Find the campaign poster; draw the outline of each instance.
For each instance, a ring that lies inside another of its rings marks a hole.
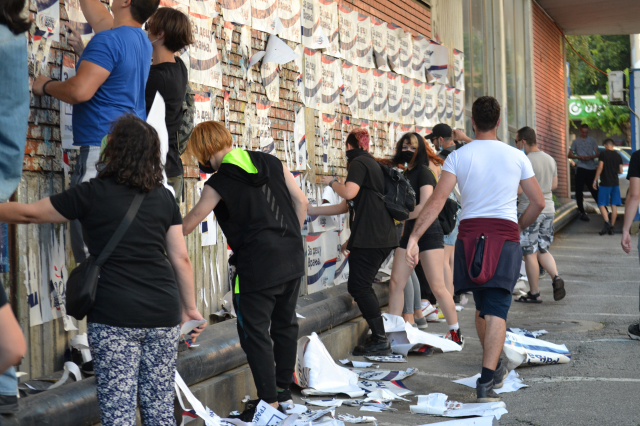
[[[357,33],[358,13],[344,5],[340,4],[338,7],[339,15],[340,50],[343,59],[353,64],[357,65],[358,61],[356,46],[357,42]]]
[[[280,73],[278,64],[273,62],[267,62],[263,60],[260,69],[262,81],[265,91],[267,97],[270,101],[275,103],[279,102],[279,73]]]
[[[387,93],[388,79],[386,72],[374,69],[372,72],[374,87],[374,107],[373,120],[385,122],[388,121],[388,97]]]
[[[34,40],[39,36],[49,38],[56,42],[60,42],[60,5],[59,0],[36,0],[37,13],[35,23],[37,28],[34,36]]]
[[[259,148],[260,151],[267,154],[276,155],[275,142],[271,134],[272,123],[269,117],[269,113],[272,103],[267,99],[261,97],[256,102],[256,112],[258,124]]]
[[[65,331],[75,331],[77,329],[72,320],[72,317],[66,314],[66,285],[69,272],[66,265],[65,246],[65,236],[64,227],[60,227],[59,234],[56,238],[55,230],[52,233],[51,245],[49,251],[49,285],[51,306],[54,318],[62,318]]]
[[[454,97],[455,87],[446,85],[446,100],[447,104],[446,109],[446,123],[450,125],[450,126],[454,126]]]
[[[300,19],[301,5],[299,0],[277,0],[278,11],[278,15],[282,24],[283,30],[279,34],[281,38],[297,43],[301,42],[301,29]]]
[[[427,70],[435,79],[439,84],[447,84],[449,81],[447,76],[448,72],[449,55],[448,48],[430,39],[426,54],[429,56],[430,60],[429,68]]]
[[[189,81],[207,86],[214,87],[222,90],[222,81],[221,58],[217,48],[215,36],[212,30],[212,18],[190,12],[189,16],[192,26],[192,31],[196,42],[190,46],[189,54],[190,58],[190,64]]]
[[[428,82],[425,86],[425,112],[426,126],[431,127],[435,126],[438,122],[437,117],[438,109],[437,111],[438,99],[438,85],[428,84]]]
[[[428,45],[428,40],[423,36],[419,35],[413,37],[412,50],[412,77],[426,84],[425,60],[425,56],[426,48]]]
[[[454,99],[454,128],[461,130],[464,130],[465,125],[464,114],[464,92],[455,88]]]
[[[369,69],[357,66],[358,90],[358,103],[359,117],[360,119],[371,120],[373,119],[373,82],[371,70]]]
[[[278,0],[251,0],[251,26],[253,29],[271,34],[276,29],[276,20],[278,17]]]
[[[464,53],[457,49],[453,49],[454,57],[454,72],[455,88],[458,90],[463,91],[465,90],[464,85],[465,87],[464,74]]]
[[[84,43],[86,45],[93,35],[93,31],[91,27],[88,23],[82,12],[80,4],[80,0],[65,0],[65,7],[69,21],[69,25],[79,32]]]
[[[333,285],[335,276],[338,247],[338,240],[336,232],[330,232],[314,233],[306,236],[307,244],[307,278],[308,292],[313,293],[324,289]]]
[[[302,0],[302,13],[301,17],[302,39],[302,43],[305,48],[316,49],[326,48],[330,46],[328,37],[320,24],[320,6],[316,0]]]
[[[174,1],[178,5],[170,5],[186,14],[190,12],[212,18],[218,17],[218,13],[216,10],[216,0],[190,0],[188,4],[188,8],[183,4],[178,1]],[[162,0],[161,2],[167,0]]]
[[[333,141],[332,139],[334,124],[336,120],[336,115],[321,113],[319,122],[320,126],[320,132],[322,148],[322,155],[323,173],[327,175],[329,171],[330,151],[333,145]]]
[[[397,74],[401,74],[400,55],[400,39],[404,36],[404,32],[401,27],[393,23],[389,23],[387,26],[387,52],[388,64],[393,72]]]
[[[410,78],[413,76],[412,68],[413,52],[412,48],[413,44],[413,38],[410,32],[406,31],[403,36],[399,38],[400,50],[400,74]]]
[[[304,47],[304,102],[307,107],[317,110],[321,110],[322,106],[322,56],[320,52]]]
[[[445,85],[437,85],[438,94],[437,97],[437,104],[438,102],[437,108],[438,112],[437,115],[438,119],[438,123],[446,123],[447,98],[446,94],[447,90]]]
[[[414,93],[414,106],[413,104],[414,120],[416,126],[420,126],[425,127],[428,125],[427,120],[425,114],[425,100],[426,96],[425,83],[416,79],[413,79]]]
[[[357,69],[356,65],[346,61],[342,61],[342,79],[343,81],[342,88],[345,104],[349,107],[352,116],[357,118],[359,117],[358,106],[358,90]]]
[[[73,110],[73,106],[64,102],[60,101],[60,126],[62,149],[79,149],[79,147],[73,145],[73,129],[72,124]],[[64,54],[62,60],[61,81],[65,81],[71,77],[75,76],[75,60],[71,55]]]
[[[357,23],[356,30],[357,34],[356,39],[356,46],[357,58],[356,65],[365,68],[375,68],[373,56],[373,48],[371,32],[371,21],[369,16],[358,13],[357,16]]]
[[[299,171],[303,171],[307,169],[307,149],[306,138],[305,115],[305,111],[302,107],[295,113],[294,132],[294,141],[295,169]]]
[[[211,94],[208,92],[194,92],[195,107],[194,126],[195,126],[202,122],[206,121],[210,121],[213,119],[212,106]]]
[[[341,58],[339,36],[339,27],[338,6],[336,2],[332,0],[318,0],[320,24],[325,34],[328,38],[329,46],[324,49],[323,54],[339,58]]]
[[[371,17],[371,34],[374,58],[374,62],[377,69],[383,71],[390,71],[387,61],[387,23],[374,17]]]
[[[221,8],[224,20],[240,25],[245,25],[252,26],[251,17],[251,0],[220,0]]]
[[[323,54],[321,57],[322,65],[322,103],[321,112],[328,114],[335,114],[340,102],[340,88],[342,85],[342,65],[340,60]]]
[[[388,104],[388,121],[397,123],[401,123],[402,103],[402,96],[400,76],[392,72],[388,72],[387,75],[388,80],[387,82]]]
[[[413,103],[414,105],[414,94],[413,79],[403,76],[400,77],[401,85],[401,101],[402,105],[401,110],[401,123],[403,124],[410,125],[414,124]]]

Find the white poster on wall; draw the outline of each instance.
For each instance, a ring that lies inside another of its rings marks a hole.
[[[357,16],[357,25],[356,48],[357,56],[356,65],[366,68],[375,68],[375,65],[373,55],[373,48],[371,30],[371,21],[369,16],[358,13]]]
[[[320,52],[315,50],[304,47],[304,100],[305,106],[317,110],[321,110],[322,102],[322,56]]]
[[[402,100],[401,117],[401,123],[406,125],[410,125],[414,124],[414,115],[413,110],[414,98],[414,94],[413,79],[403,76],[400,77],[401,83],[401,96]]]
[[[374,108],[373,119],[377,121],[388,122],[388,97],[387,93],[388,79],[386,72],[373,69],[371,72],[373,77],[374,89]]]
[[[193,33],[196,34],[196,42],[191,46],[189,51],[190,59],[190,64],[189,81],[207,86],[214,87],[222,90],[222,79],[221,60],[220,55],[217,49],[216,39],[212,30],[212,18],[190,12],[189,16],[192,26]]]
[[[43,37],[52,38],[53,41],[58,42],[60,41],[60,5],[59,0],[36,0],[37,13],[35,23],[37,28],[33,38],[40,36]]]
[[[182,2],[176,1],[177,5],[172,5],[170,6],[182,11],[187,15],[190,12],[213,18],[217,17],[218,13],[216,10],[216,0],[190,0],[188,4],[188,9]]]
[[[335,114],[340,102],[340,88],[342,85],[342,68],[340,60],[323,54],[321,58],[322,64],[322,103],[321,112],[328,114]]]
[[[212,106],[211,94],[208,92],[195,92],[194,97],[195,103],[195,107],[194,126],[202,122],[206,121],[210,121],[213,119]]]
[[[239,25],[251,25],[251,0],[220,0],[221,8],[224,20],[232,22]]]
[[[343,59],[353,64],[357,64],[358,62],[356,46],[357,40],[357,17],[358,13],[343,4],[338,5],[339,21],[340,47],[341,55]]]
[[[278,0],[251,0],[251,25],[253,29],[268,33],[272,33],[276,26],[276,20],[278,17]]]
[[[419,35],[413,37],[412,50],[412,68],[413,78],[417,79],[425,84],[426,80],[425,58],[429,40],[423,36]]]
[[[358,105],[359,117],[360,119],[371,120],[373,119],[373,90],[374,86],[372,77],[371,70],[363,67],[357,66],[358,90]]]
[[[446,85],[446,102],[447,102],[445,119],[447,124],[454,127],[454,97],[455,87]]]
[[[383,71],[390,71],[387,61],[387,23],[374,17],[371,17],[371,30],[372,42],[374,57],[374,62],[377,69]]]
[[[425,113],[426,104],[425,102],[426,92],[425,87],[425,83],[415,79],[413,79],[414,93],[414,103],[413,107],[414,115],[414,119],[416,126],[426,127],[428,125]]]
[[[302,13],[301,17],[302,39],[302,43],[305,48],[317,49],[321,49],[330,47],[328,35],[326,35],[320,23],[320,7],[316,0],[302,0]]]
[[[388,113],[388,120],[396,123],[400,123],[402,119],[402,93],[400,77],[399,75],[392,72],[387,73]]]
[[[437,85],[437,112],[438,110],[437,117],[439,123],[445,123],[446,121],[447,98],[446,95],[447,90],[445,85]]]
[[[403,36],[399,37],[400,53],[400,74],[410,78],[413,76],[412,66],[413,56],[413,38],[410,32],[406,31]]]
[[[427,51],[427,56],[430,58],[428,71],[439,84],[447,84],[449,81],[447,76],[448,72],[449,55],[448,48],[430,39]]]
[[[433,127],[437,122],[437,115],[438,85],[428,84],[428,82],[425,86],[425,109],[426,127]]]
[[[297,43],[301,43],[301,29],[300,18],[301,6],[299,0],[277,0],[278,10],[278,15],[282,24],[283,30],[279,34],[281,38],[292,41]]]
[[[454,128],[461,130],[464,130],[465,125],[464,114],[464,92],[460,90],[456,89],[454,95]]]
[[[60,121],[61,143],[63,149],[79,149],[79,147],[73,145],[73,129],[72,124],[73,110],[73,106],[64,102],[60,101]],[[75,61],[71,56],[64,54],[62,60],[61,81],[64,81],[71,77],[75,76]]]
[[[400,27],[392,22],[387,25],[387,53],[388,63],[392,71],[397,74],[400,74],[402,70],[400,62],[400,39],[404,37],[404,30]]]
[[[307,167],[307,148],[306,139],[305,116],[305,111],[302,107],[295,113],[294,132],[294,141],[295,145],[294,149],[295,155],[295,168],[299,171],[304,171]]]
[[[345,102],[349,109],[352,116],[357,118],[359,116],[357,103],[358,97],[357,69],[355,65],[347,61],[342,61],[342,81],[343,79],[342,89]]]
[[[325,34],[328,38],[329,44],[323,51],[323,54],[330,55],[336,57],[341,57],[340,51],[339,32],[339,27],[338,6],[336,2],[332,0],[318,0],[320,24]]]
[[[272,136],[271,131],[272,124],[269,118],[269,113],[272,103],[267,99],[261,97],[256,103],[257,108],[256,112],[258,123],[258,133],[260,146],[259,150],[264,153],[276,155],[275,142]]]
[[[65,7],[69,21],[69,25],[73,27],[80,34],[82,39],[85,44],[91,39],[93,35],[93,31],[91,27],[88,23],[82,12],[80,4],[80,0],[65,0]]]
[[[455,88],[461,91],[464,91],[465,82],[464,79],[464,54],[461,50],[453,49],[454,57],[454,72]]]

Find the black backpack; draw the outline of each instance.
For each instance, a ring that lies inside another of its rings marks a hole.
[[[183,99],[182,110],[183,114],[181,126],[177,134],[178,151],[181,156],[186,150],[188,142],[194,128],[195,110],[195,94],[189,83],[187,83],[185,98]]]
[[[383,195],[376,191],[372,191],[383,200],[388,211],[392,218],[398,221],[403,221],[408,219],[410,213],[415,209],[416,201],[416,194],[410,184],[401,172],[395,169],[379,163],[383,173],[385,182],[385,193]]]
[[[447,198],[443,207],[438,216],[439,221],[441,225],[444,235],[450,234],[454,229],[456,224],[457,214],[459,207],[458,203],[450,198]],[[437,182],[438,180],[433,170],[429,169],[433,175]]]

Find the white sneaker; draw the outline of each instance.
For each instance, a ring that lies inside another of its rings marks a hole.
[[[428,301],[426,305],[423,304],[422,311],[424,317],[426,317],[433,313],[434,312],[436,312],[436,308],[430,303]]]
[[[425,319],[426,318],[428,322],[439,322],[438,319],[438,313],[439,312],[435,311],[428,315],[425,315]]]
[[[456,311],[460,312],[461,311],[465,308],[464,307],[460,305],[455,305]]]

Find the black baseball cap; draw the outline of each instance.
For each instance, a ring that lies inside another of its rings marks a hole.
[[[441,123],[434,126],[431,133],[425,137],[428,139],[432,140],[437,137],[450,138],[452,137],[452,130],[450,126],[446,124],[442,123]]]

